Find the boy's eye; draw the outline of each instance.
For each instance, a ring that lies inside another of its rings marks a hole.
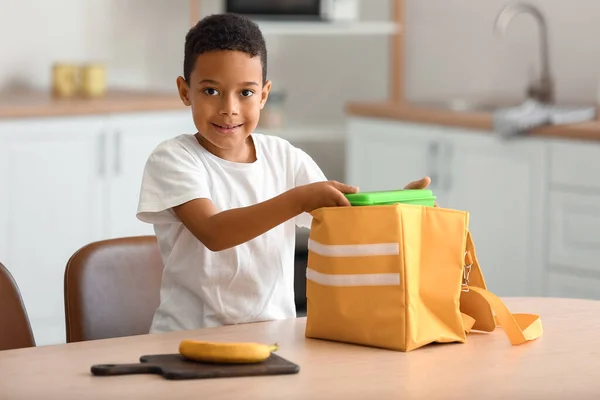
[[[218,95],[218,91],[216,89],[212,88],[207,88],[203,90],[204,93],[210,96],[213,96]]]
[[[255,93],[251,90],[246,89],[241,91],[241,95],[244,97],[249,97],[253,95]]]

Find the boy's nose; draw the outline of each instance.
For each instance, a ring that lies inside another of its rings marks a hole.
[[[239,112],[239,103],[235,97],[236,96],[224,96],[221,105],[220,114],[223,115],[237,115]]]

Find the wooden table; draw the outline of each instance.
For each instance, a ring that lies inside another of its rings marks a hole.
[[[304,338],[305,318],[202,330],[104,340],[0,352],[0,399],[224,399],[508,399],[588,399],[600,397],[600,358],[595,346],[600,332],[600,301],[565,299],[505,299],[512,312],[527,312],[540,314],[545,334],[539,339],[520,346],[511,346],[501,329],[489,334],[470,334],[466,344],[433,345],[408,353],[403,353]],[[157,375],[135,375],[108,377],[94,377],[89,372],[91,364],[137,362],[141,355],[176,352],[179,341],[184,338],[277,342],[281,345],[278,354],[302,366],[298,375],[202,380],[168,381]]]

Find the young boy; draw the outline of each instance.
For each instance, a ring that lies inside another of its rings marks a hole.
[[[310,227],[310,212],[321,207],[350,206],[343,193],[356,193],[357,188],[328,180],[310,156],[280,138],[253,133],[272,84],[267,79],[267,53],[264,39],[257,25],[246,18],[232,13],[205,17],[186,36],[183,75],[177,78],[178,91],[184,104],[190,106],[197,134],[181,134],[160,144],[149,157],[144,172],[137,216],[141,220],[153,224],[165,267],[160,295],[161,301],[150,328],[152,333],[295,317],[294,288],[294,261],[295,225]],[[412,185],[423,186],[423,181]]]

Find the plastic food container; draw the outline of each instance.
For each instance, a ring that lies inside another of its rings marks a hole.
[[[346,198],[350,201],[351,205],[356,206],[388,205],[399,204],[409,204],[433,207],[435,205],[436,195],[435,197],[430,189],[406,189],[404,190],[380,191],[349,194],[345,194]]]

